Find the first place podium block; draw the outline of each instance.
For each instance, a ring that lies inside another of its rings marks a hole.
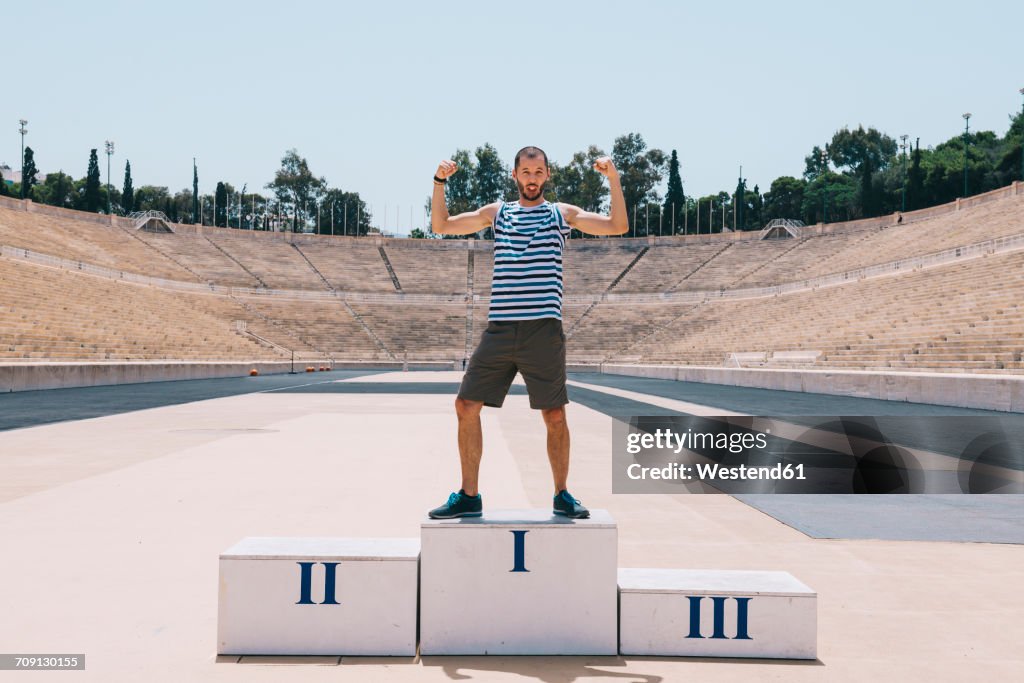
[[[345,655],[414,656],[416,651],[416,616],[419,538],[376,539],[340,538],[250,538],[244,539],[220,555],[218,654],[249,655]]]
[[[520,655],[617,655],[617,527],[606,510],[592,510],[590,519],[572,520],[541,510],[486,511],[483,517],[427,521],[421,525],[420,653],[424,655],[513,654]]]

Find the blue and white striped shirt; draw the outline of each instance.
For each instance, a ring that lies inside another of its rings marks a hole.
[[[566,239],[571,230],[555,204],[546,201],[536,206],[523,207],[516,201],[500,205],[493,224],[494,238],[494,267],[488,321],[550,319],[561,319],[561,311],[563,288],[562,275],[562,254]]]

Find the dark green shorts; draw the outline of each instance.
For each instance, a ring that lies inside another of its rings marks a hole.
[[[510,321],[490,321],[470,361],[462,382],[458,397],[466,400],[481,401],[488,406],[500,408],[517,373],[521,373],[527,388],[531,409],[542,409],[559,407],[568,403],[566,387],[566,364],[565,337],[560,319],[544,318],[536,320]]]

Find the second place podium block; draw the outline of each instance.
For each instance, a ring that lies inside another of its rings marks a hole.
[[[419,538],[373,539],[343,538],[251,538],[244,539],[220,555],[218,638],[218,654],[305,655],[392,655],[413,656],[416,651],[416,617]]]
[[[420,652],[424,655],[510,654],[617,655],[617,526],[605,510],[592,510],[590,519],[572,520],[539,510],[486,511],[483,517],[424,521],[421,532]]]

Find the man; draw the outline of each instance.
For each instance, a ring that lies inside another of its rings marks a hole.
[[[569,204],[548,202],[542,195],[550,175],[546,153],[531,145],[517,152],[512,173],[519,190],[519,201],[491,203],[474,211],[449,217],[446,205],[444,184],[459,168],[450,160],[442,161],[435,174],[432,201],[432,228],[435,233],[453,235],[473,234],[492,225],[494,236],[494,266],[488,326],[471,358],[455,402],[463,487],[443,505],[427,513],[433,518],[475,517],[482,515],[482,498],[477,487],[482,448],[480,413],[484,406],[500,407],[517,372],[521,373],[527,387],[531,408],[540,410],[547,429],[547,447],[554,483],[553,513],[573,518],[589,518],[589,511],[566,490],[569,464],[569,434],[565,414],[566,394],[565,338],[561,323],[562,283],[562,252],[571,228],[593,235],[621,235],[628,231],[626,208],[618,173],[609,157],[596,159],[593,168],[609,179],[611,194],[610,217],[590,212]]]

